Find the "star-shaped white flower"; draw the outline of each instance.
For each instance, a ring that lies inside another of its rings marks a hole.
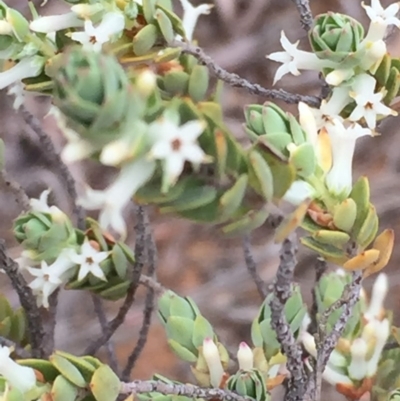
[[[181,126],[167,117],[163,117],[162,119],[152,124],[150,128],[150,132],[154,132],[156,139],[155,143],[152,148],[149,155],[151,158],[158,159],[163,161],[167,187],[174,184],[182,172],[186,161],[198,165],[207,160],[205,153],[197,143],[197,139],[203,132],[205,128],[204,123],[198,120],[190,121]]]
[[[70,35],[71,39],[82,44],[84,49],[96,51],[101,51],[103,44],[107,43],[114,37],[119,35],[123,30],[125,26],[125,19],[123,14],[119,12],[110,12],[105,15],[100,23],[97,27],[94,27],[92,21],[88,19],[85,21],[84,32],[75,32]]]
[[[362,2],[362,7],[365,9],[368,16],[372,22],[377,22],[383,24],[387,26],[393,24],[400,28],[400,21],[397,15],[400,9],[400,2],[396,2],[390,5],[385,9],[382,7],[380,0],[371,0],[371,5],[369,6]]]
[[[26,393],[34,387],[36,383],[36,377],[35,373],[33,369],[29,367],[22,366],[17,363],[10,358],[11,350],[9,347],[4,346],[0,346],[0,375],[5,379],[7,384],[23,393]],[[7,392],[7,388],[5,394],[2,394],[2,399],[9,399],[5,396]]]
[[[84,195],[78,201],[86,210],[94,210],[101,209],[99,220],[100,226],[105,230],[109,229],[110,227],[123,237],[127,235],[126,224],[123,215],[123,211],[139,188],[145,184],[152,176],[155,169],[155,161],[140,159],[122,167],[119,175],[107,189],[103,190],[94,190],[88,187]]]
[[[206,15],[210,14],[211,10],[214,6],[211,4],[202,4],[196,7],[195,7],[187,0],[180,0],[184,13],[182,20],[182,24],[185,32],[186,38],[190,43],[193,39],[193,35],[197,22],[198,18],[202,15]]]
[[[103,271],[100,266],[100,263],[104,261],[109,256],[109,252],[101,252],[96,249],[86,240],[81,247],[80,253],[75,252],[70,255],[71,260],[79,266],[78,281],[82,280],[90,273],[96,277],[102,280],[107,281]]]
[[[361,74],[355,78],[355,80],[352,86],[353,91],[349,95],[355,100],[357,105],[349,117],[350,121],[358,121],[363,118],[364,118],[369,128],[374,130],[376,126],[376,121],[378,116],[397,115],[397,112],[391,109],[382,103],[384,93],[382,92],[375,93],[376,80],[371,76],[367,74]]]
[[[49,307],[48,297],[68,279],[68,271],[73,268],[76,264],[70,259],[71,249],[64,249],[54,263],[49,266],[45,261],[41,261],[41,268],[27,268],[28,272],[33,276],[36,277],[29,285],[37,299],[38,306],[42,306],[45,308]]]
[[[300,69],[321,71],[322,68],[332,66],[332,62],[320,59],[314,54],[306,51],[298,50],[299,41],[293,44],[288,39],[282,30],[280,42],[285,51],[281,52],[275,52],[267,56],[268,59],[282,63],[276,72],[273,83],[274,85],[285,75],[289,73],[296,76],[300,75]]]

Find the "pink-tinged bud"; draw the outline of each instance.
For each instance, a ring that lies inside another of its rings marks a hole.
[[[254,359],[252,350],[245,342],[241,342],[239,346],[239,349],[237,355],[239,366],[240,369],[245,370],[247,371],[252,369],[253,367],[253,363]]]
[[[221,381],[224,374],[224,369],[223,369],[218,349],[214,341],[210,338],[206,338],[203,342],[203,347],[202,351],[208,367],[210,378],[211,385],[217,389],[220,385]]]

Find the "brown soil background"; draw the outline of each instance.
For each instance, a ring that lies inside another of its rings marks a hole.
[[[250,325],[261,302],[244,264],[240,240],[227,239],[211,227],[195,225],[179,219],[152,214],[152,224],[159,252],[158,278],[161,283],[182,295],[190,295],[195,299],[203,313],[215,326],[223,342],[235,352],[240,341],[249,341]],[[264,59],[266,54],[280,50],[279,37],[282,28],[292,43],[299,38],[302,48],[307,49],[307,37],[301,28],[296,8],[291,0],[208,0],[216,5],[211,15],[200,20],[196,34],[200,45],[223,67],[270,88],[277,64]],[[381,229],[392,226],[400,239],[400,139],[398,131],[399,117],[388,119],[381,127],[382,136],[374,139],[368,138],[359,140],[355,164],[355,178],[362,174],[370,176],[373,199],[381,219]],[[51,169],[47,156],[41,150],[36,137],[11,108],[12,100],[1,91],[0,96],[0,135],[7,144],[6,166],[10,175],[24,187],[29,196],[36,197],[47,187],[53,188],[56,204],[69,211],[68,199],[62,184]],[[71,290],[61,294],[55,346],[78,354],[100,330],[89,295]],[[155,372],[184,381],[192,380],[187,364],[179,361],[168,349],[162,329],[155,315],[149,337],[143,353],[131,375],[136,379],[147,379]],[[140,289],[136,302],[128,314],[125,324],[120,328],[114,338],[119,360],[123,363],[137,341],[142,318],[144,290]],[[278,263],[278,247],[270,241],[270,232],[263,226],[253,234],[254,253],[261,276],[268,281],[272,279]],[[238,138],[245,139],[241,126],[243,119],[242,106],[251,103],[261,103],[266,101],[243,91],[225,86],[224,103],[227,122]],[[11,222],[20,212],[10,192],[0,188],[0,236],[6,239],[11,254],[16,258],[19,250],[10,230]],[[365,13],[358,0],[314,1],[310,2],[315,15],[330,10],[344,12],[366,23]],[[386,305],[393,309],[397,324],[400,318],[399,305],[400,275],[398,271],[400,248],[396,246],[391,261],[385,270],[390,276],[390,293]],[[304,94],[318,94],[320,89],[317,74],[304,72],[299,79],[288,75],[277,85],[287,90]],[[295,279],[301,284],[305,299],[310,301],[310,291],[313,285],[313,270],[315,257],[301,248]],[[71,169],[78,180],[86,180],[98,188],[106,186],[112,176],[106,171],[100,175],[94,163],[75,164]],[[46,114],[49,104],[48,98],[29,99],[28,108],[41,119]],[[60,150],[64,140],[50,119],[45,119],[42,124]],[[43,14],[61,13],[65,6],[60,0],[49,0]],[[5,277],[0,276],[0,285],[14,303],[18,302]],[[389,47],[393,56],[400,56],[397,33],[390,38]],[[26,2],[21,0],[5,1],[26,13]],[[110,319],[117,309],[117,305],[111,303],[107,308]],[[126,217],[133,227],[133,214],[130,210]],[[281,105],[287,110],[296,111],[294,106]],[[365,285],[369,290],[372,281],[368,280]],[[392,1],[381,1],[386,5]]]

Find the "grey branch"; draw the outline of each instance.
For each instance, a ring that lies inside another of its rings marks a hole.
[[[28,211],[30,208],[30,204],[29,199],[22,187],[15,181],[10,178],[5,170],[1,170],[0,173],[0,178],[1,180],[4,184],[6,188],[12,192],[15,198],[16,202],[20,205],[23,210],[24,211]]]
[[[312,13],[310,7],[309,0],[291,0],[295,3],[300,15],[300,21],[302,26],[307,32],[311,30],[313,23],[313,18]]]
[[[148,288],[152,288],[156,293],[159,297],[160,296],[168,289],[158,282],[153,278],[142,274],[139,281],[140,283]]]
[[[140,277],[146,260],[146,223],[145,211],[142,206],[137,206],[136,211],[136,220],[135,231],[136,235],[135,256],[135,262],[131,278],[131,283],[123,304],[120,308],[114,319],[110,321],[100,337],[91,342],[84,352],[83,355],[92,355],[96,353],[98,349],[106,343],[123,323],[128,312],[134,301],[134,297],[138,286]]]
[[[263,281],[257,271],[257,265],[254,259],[254,256],[252,252],[250,235],[246,235],[243,239],[242,244],[246,266],[248,271],[256,286],[259,294],[263,301],[266,297],[268,292],[266,283]]]
[[[79,229],[84,230],[85,228],[85,210],[77,204],[77,193],[74,179],[71,173],[57,152],[51,139],[43,129],[39,120],[25,108],[21,106],[21,113],[26,123],[38,137],[43,148],[43,150],[51,161],[56,171],[58,171],[60,178],[64,181],[68,193],[73,203],[73,211],[77,221],[77,225]]]
[[[241,396],[231,391],[213,388],[203,388],[189,384],[177,384],[173,383],[169,384],[159,381],[148,380],[150,381],[134,381],[130,383],[122,383],[120,394],[139,394],[153,392],[157,392],[166,395],[174,395],[185,396],[194,399],[216,400],[235,401],[254,401],[253,398]]]
[[[283,241],[280,256],[280,261],[274,285],[274,296],[271,302],[271,324],[277,335],[277,338],[282,347],[283,352],[287,358],[287,367],[291,374],[290,380],[286,397],[286,401],[301,401],[305,390],[306,375],[303,364],[302,357],[302,350],[295,338],[286,319],[284,308],[285,304],[291,295],[291,286],[293,279],[295,267],[297,263],[296,255],[297,251],[297,240],[294,234]]]
[[[149,286],[147,290],[145,301],[145,306],[143,312],[143,319],[141,328],[139,332],[139,338],[131,354],[129,355],[127,363],[122,373],[122,380],[129,380],[131,373],[147,342],[153,312],[155,305],[156,290],[150,286]],[[145,213],[146,241],[147,258],[148,268],[148,277],[155,281],[157,276],[156,271],[158,261],[157,258],[157,249],[152,231],[148,219],[147,213]]]
[[[190,54],[197,58],[201,63],[207,66],[211,73],[221,80],[233,87],[238,87],[246,89],[249,92],[253,94],[262,96],[269,99],[285,101],[285,103],[292,104],[296,104],[300,102],[304,102],[313,107],[319,107],[321,102],[318,97],[295,94],[290,93],[282,89],[267,89],[258,84],[252,83],[236,74],[228,72],[216,64],[213,59],[204,52],[201,48],[188,43],[176,41],[169,45],[176,47],[180,47],[184,53]]]
[[[36,300],[30,288],[22,275],[19,271],[18,264],[6,254],[6,248],[4,240],[0,240],[0,265],[4,270],[9,278],[13,287],[17,293],[21,304],[25,311],[27,319],[30,338],[30,342],[32,349],[32,357],[41,358],[45,356],[45,353],[43,347],[44,331],[39,308],[37,307]]]

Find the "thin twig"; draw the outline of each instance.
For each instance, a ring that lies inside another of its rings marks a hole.
[[[310,7],[309,0],[292,0],[295,4],[299,12],[300,16],[300,21],[303,28],[303,29],[307,31],[307,32],[311,30],[313,23],[313,16]]]
[[[158,282],[151,277],[142,274],[139,281],[140,283],[148,288],[152,288],[156,293],[158,296],[162,296],[165,291],[167,291],[167,289]]]
[[[85,355],[92,355],[96,353],[98,349],[108,341],[124,321],[127,314],[134,300],[134,296],[138,287],[141,274],[145,263],[146,257],[145,249],[146,241],[145,211],[142,206],[137,206],[136,213],[136,217],[137,219],[135,227],[136,238],[135,253],[135,262],[132,273],[130,286],[128,289],[124,302],[114,319],[110,321],[107,327],[103,331],[100,337],[91,342],[84,352]]]
[[[215,63],[213,59],[204,52],[201,48],[188,43],[185,43],[180,41],[176,41],[169,45],[176,47],[180,47],[184,53],[190,54],[197,58],[202,63],[207,66],[211,73],[212,73],[219,79],[234,87],[238,87],[246,89],[249,92],[253,94],[262,96],[270,99],[283,101],[289,104],[296,104],[300,102],[304,102],[311,106],[319,108],[320,104],[320,99],[317,97],[290,93],[282,89],[267,89],[258,84],[252,83],[246,79],[241,77],[238,75],[227,71]]]
[[[0,336],[0,346],[4,346],[15,349],[14,350],[14,352],[18,358],[20,358],[27,359],[32,357],[31,353],[27,350],[19,346],[15,343],[12,341],[6,338]]]
[[[142,352],[147,342],[153,312],[155,305],[155,299],[156,291],[151,287],[148,288],[145,300],[145,306],[143,312],[143,319],[141,328],[139,332],[139,338],[132,352],[129,356],[125,367],[122,373],[122,380],[129,380],[133,368],[135,364]],[[145,221],[146,231],[146,244],[148,268],[147,275],[151,278],[156,281],[157,255],[157,250],[154,238],[148,221]]]
[[[58,171],[59,175],[64,182],[68,193],[73,203],[73,212],[77,220],[77,225],[79,229],[84,230],[85,228],[85,212],[83,208],[77,204],[77,198],[78,198],[74,179],[70,171],[57,152],[51,139],[43,129],[39,120],[24,107],[21,107],[21,113],[26,123],[38,137],[43,148],[43,151],[52,163],[54,168]]]
[[[254,398],[241,396],[231,391],[214,388],[203,388],[190,384],[186,384],[166,383],[159,381],[148,380],[150,381],[134,381],[130,383],[122,383],[120,393],[123,394],[137,394],[157,392],[166,395],[175,395],[184,396],[193,399],[218,400],[233,401],[254,401]]]
[[[317,332],[318,325],[317,320],[318,307],[317,298],[318,284],[323,276],[327,269],[327,264],[325,260],[321,257],[317,257],[315,267],[315,281],[314,286],[312,289],[312,298],[313,300],[310,312],[311,323],[310,324],[308,330],[312,335]]]
[[[15,181],[10,178],[5,170],[1,170],[0,173],[0,178],[1,180],[5,185],[13,194],[17,203],[20,205],[23,211],[27,211],[30,209],[30,205],[29,198],[26,194],[22,187]]]
[[[107,318],[104,309],[101,299],[96,295],[92,294],[91,298],[93,303],[95,312],[100,324],[102,331],[106,329],[108,324]],[[111,339],[105,343],[105,347],[109,364],[113,371],[118,375],[119,369],[118,365],[118,361],[116,355],[115,347]]]
[[[243,236],[242,244],[246,266],[249,273],[257,288],[259,294],[263,301],[266,297],[268,292],[266,283],[263,281],[257,271],[257,265],[254,259],[254,256],[252,252],[250,235]]]
[[[17,293],[22,307],[24,308],[26,314],[30,339],[30,343],[32,348],[32,355],[37,358],[41,358],[45,356],[42,341],[44,334],[43,324],[41,318],[39,308],[37,307],[36,300],[31,290],[26,281],[20,272],[17,263],[7,255],[6,248],[4,240],[0,240],[0,265],[4,270],[9,278],[13,287]]]
[[[344,289],[342,296],[328,308],[324,312],[321,316],[317,326],[317,332],[315,334],[317,353],[317,360],[313,364],[313,373],[309,378],[308,389],[314,393],[310,395],[310,399],[321,400],[322,376],[330,356],[346,326],[348,320],[352,312],[353,308],[359,299],[362,279],[362,272],[353,272],[352,280]],[[327,333],[327,325],[329,317],[336,311],[343,307],[342,313],[330,333]]]
[[[290,237],[285,239],[282,245],[280,256],[280,261],[274,285],[274,296],[270,304],[271,310],[271,324],[277,335],[277,338],[282,347],[283,352],[287,358],[287,367],[291,374],[290,380],[285,400],[290,401],[298,401],[302,400],[306,376],[303,364],[301,346],[297,343],[288,323],[285,314],[284,308],[285,304],[291,295],[294,272],[297,261],[296,257],[297,249],[297,240],[294,233]]]

